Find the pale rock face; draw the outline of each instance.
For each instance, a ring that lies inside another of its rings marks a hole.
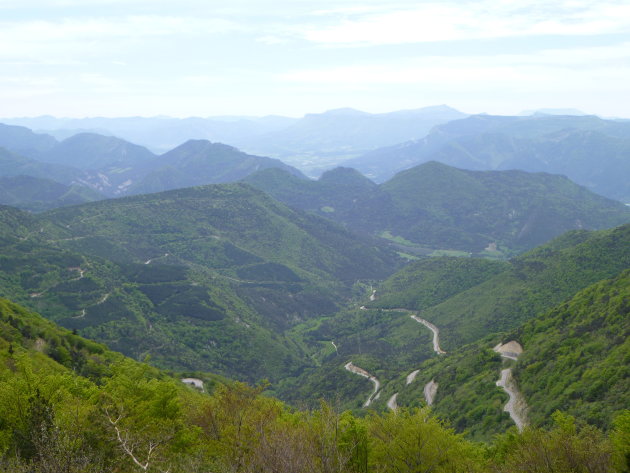
[[[428,406],[430,406],[434,403],[435,397],[437,393],[438,387],[438,383],[434,381],[436,380],[432,380],[425,385],[423,390],[424,394],[425,400]]]
[[[515,360],[523,353],[523,348],[518,342],[514,341],[510,341],[504,344],[499,344],[492,349],[503,357]]]
[[[202,391],[203,392],[204,390],[203,381],[199,379],[195,378],[182,378],[181,381],[185,384],[191,385],[192,386]]]

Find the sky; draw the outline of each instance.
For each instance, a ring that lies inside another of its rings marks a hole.
[[[0,0],[0,117],[52,115],[62,117],[109,116],[168,116],[273,115],[299,116],[347,106],[374,113],[445,104],[467,113],[511,114],[543,108],[571,108],[606,117],[630,117],[630,0],[461,0],[457,1],[357,0],[229,0]]]

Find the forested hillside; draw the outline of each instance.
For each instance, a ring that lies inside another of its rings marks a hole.
[[[102,199],[104,196],[96,191],[83,186],[72,185],[68,186],[46,178],[39,178],[23,175],[9,177],[0,177],[0,204],[9,205],[26,210],[37,212],[48,210],[53,208],[84,203]]]
[[[47,317],[140,360],[149,354],[157,365],[182,369],[204,369],[251,381],[267,378],[275,381],[312,363],[299,345],[287,337],[284,331],[302,321],[338,310],[352,294],[353,286],[362,279],[386,276],[400,264],[396,256],[366,240],[356,239],[338,226],[315,217],[296,213],[245,185],[202,187],[167,193],[101,202],[34,217],[4,207],[0,275],[2,294],[38,311]]]
[[[521,368],[531,362],[536,369],[551,369],[544,384],[522,390],[528,402],[530,393],[567,393],[547,407],[552,398],[532,399],[545,413],[531,416],[535,425],[545,424],[555,409],[568,409],[584,421],[592,422],[599,411],[597,425],[607,428],[624,401],[622,381],[607,382],[606,370],[598,368],[599,359],[606,360],[615,380],[624,380],[624,357],[616,350],[622,350],[626,339],[623,313],[627,297],[622,291],[610,306],[595,306],[589,309],[594,317],[575,315],[575,328],[584,323],[592,329],[553,328],[548,312],[563,307],[566,301],[584,299],[580,292],[606,278],[618,277],[611,289],[611,294],[618,290],[628,275],[617,276],[630,266],[630,227],[626,225],[609,231],[570,233],[509,262],[454,258],[431,258],[411,263],[364,296],[363,306],[345,310],[333,316],[297,326],[293,335],[311,349],[320,364],[299,377],[284,379],[277,389],[278,394],[290,400],[338,397],[344,407],[358,409],[362,407],[372,388],[370,381],[350,373],[344,367],[349,360],[380,381],[380,396],[372,402],[375,409],[385,409],[396,392],[398,406],[422,406],[425,386],[433,379],[439,385],[434,406],[435,412],[475,438],[488,439],[513,424],[502,410],[506,396],[496,385],[502,365],[502,358],[492,350],[497,344],[515,340],[523,344],[524,354],[520,356],[513,373],[518,383],[521,378]],[[555,388],[552,379],[565,371],[574,383],[578,373],[589,369],[566,365],[578,359],[595,363],[589,372],[599,387],[590,398],[594,407],[581,408],[583,396],[570,397],[573,389]],[[564,365],[539,363],[538,348],[529,349],[532,327],[540,327],[536,343],[548,343],[546,352],[568,354]],[[557,332],[593,333],[596,341],[570,342],[566,345]],[[435,339],[430,330],[411,315],[425,319],[439,330],[439,349],[445,353],[436,356]],[[601,356],[588,357],[579,350],[585,346],[610,347],[610,356],[600,349]],[[530,383],[543,380],[532,374]],[[610,319],[596,315],[605,310]],[[617,401],[609,403],[606,396],[613,396]]]
[[[433,250],[457,250],[492,256],[510,255],[530,249],[572,229],[596,229],[609,228],[630,221],[630,209],[619,203],[597,195],[561,176],[539,173],[534,174],[518,171],[469,171],[455,168],[436,162],[429,162],[400,173],[378,187],[355,170],[341,168],[326,173],[317,181],[302,181],[275,169],[249,176],[246,181],[291,206],[315,213],[343,224],[354,231],[386,238],[401,251],[408,253],[429,253]]]
[[[577,293],[574,297],[539,315],[516,329],[505,333],[498,333],[452,351],[446,356],[431,359],[418,366],[419,372],[413,383],[407,385],[403,379],[397,379],[384,394],[399,392],[398,403],[405,406],[423,405],[425,401],[424,386],[433,380],[438,386],[433,405],[433,412],[440,417],[448,419],[460,430],[470,431],[474,437],[487,438],[503,431],[513,424],[508,415],[502,412],[502,407],[507,401],[506,396],[496,385],[501,368],[512,367],[517,384],[527,404],[526,419],[532,426],[551,426],[554,412],[558,410],[574,416],[584,422],[606,429],[612,428],[614,419],[629,404],[628,368],[630,320],[627,316],[627,307],[630,302],[628,270],[613,278],[598,282]],[[491,349],[499,342],[518,341],[524,350],[517,360],[502,357]]]
[[[99,345],[56,327],[6,300],[0,300],[0,472],[63,471],[69,473],[136,471],[158,472],[225,471],[244,472],[267,471],[355,472],[390,471],[411,472],[428,469],[438,472],[508,472],[543,467],[549,462],[570,472],[621,471],[627,467],[628,412],[617,418],[617,426],[607,437],[594,428],[577,426],[571,418],[556,414],[556,424],[550,431],[535,430],[498,437],[491,448],[465,440],[431,416],[428,410],[404,410],[383,415],[371,414],[363,418],[347,413],[340,414],[324,403],[315,411],[296,411],[271,398],[259,395],[265,386],[253,388],[208,377],[201,393],[168,375],[114,353]]]

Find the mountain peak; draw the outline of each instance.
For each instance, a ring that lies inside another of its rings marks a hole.
[[[341,185],[348,185],[359,184],[363,185],[376,186],[376,184],[357,170],[353,168],[345,167],[338,167],[324,172],[319,179],[320,182],[333,183]]]

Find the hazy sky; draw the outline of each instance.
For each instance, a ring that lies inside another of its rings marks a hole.
[[[195,116],[280,114],[294,116],[346,106],[376,113],[445,103],[468,113],[486,112],[504,114],[545,107],[570,107],[605,116],[630,116],[630,0],[478,0],[474,1],[340,0],[229,0],[0,0],[0,116],[108,116],[151,115]]]

